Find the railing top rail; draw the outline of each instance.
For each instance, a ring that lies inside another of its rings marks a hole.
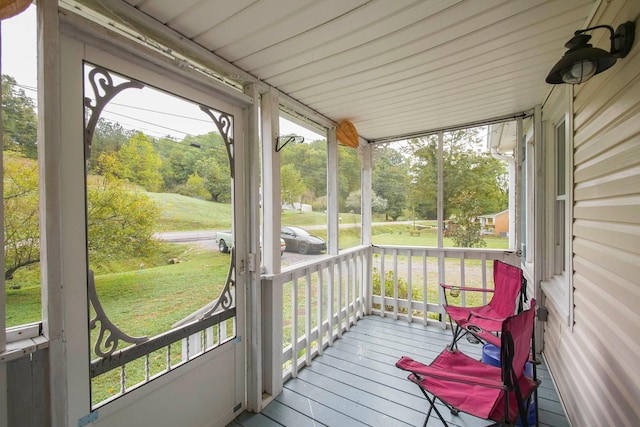
[[[371,249],[371,245],[362,245],[342,250],[336,255],[324,255],[320,257],[314,257],[314,259],[309,261],[299,263],[283,268],[282,272],[274,274],[266,274],[261,276],[262,280],[285,283],[303,272],[315,272],[355,255],[365,253]]]
[[[409,250],[422,251],[429,251],[451,253],[477,253],[500,254],[514,253],[516,250],[488,248],[472,248],[450,247],[442,247],[442,248],[431,246],[416,246],[394,245],[383,245],[375,244],[371,246],[373,251],[377,253],[388,250],[392,250],[405,251]]]

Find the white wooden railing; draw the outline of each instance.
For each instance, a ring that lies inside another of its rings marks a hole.
[[[372,246],[371,298],[371,312],[383,316],[391,316],[395,319],[404,319],[410,322],[437,323],[447,327],[442,303],[444,296],[438,284],[447,283],[462,286],[485,288],[493,288],[493,260],[499,260],[516,265],[520,262],[514,252],[496,249],[460,248],[405,247],[399,246]],[[469,299],[462,291],[455,304],[462,306],[484,304],[488,294],[476,295],[480,300]],[[381,286],[383,276],[385,286]]]
[[[281,365],[283,373],[283,380],[296,376],[300,368],[311,363],[312,358],[319,354],[366,314],[370,305],[366,298],[368,291],[366,286],[369,281],[371,252],[371,246],[361,246],[345,250],[335,256],[330,255],[318,257],[311,262],[298,264],[284,269],[281,273],[263,277],[263,287],[282,293],[282,309],[274,309],[275,316],[282,314],[281,334],[273,330],[274,349],[280,341],[282,350],[282,359],[276,363]],[[276,321],[274,327],[280,322]]]
[[[272,330],[273,354],[281,343],[281,359],[271,366],[282,366],[283,381],[296,376],[299,369],[310,364],[311,360],[364,316],[370,314],[389,316],[411,322],[436,323],[446,328],[439,282],[485,288],[493,286],[492,272],[494,259],[514,264],[519,262],[514,252],[492,249],[446,248],[383,246],[361,246],[342,251],[339,255],[319,257],[312,262],[296,264],[287,268],[282,273],[262,277],[263,289],[267,292],[282,292],[283,307],[270,306],[275,299],[265,298],[263,302],[279,320],[269,324],[279,330]],[[457,303],[464,305],[478,302],[469,298],[462,292]]]

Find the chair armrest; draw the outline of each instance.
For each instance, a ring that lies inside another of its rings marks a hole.
[[[452,285],[445,284],[441,283],[440,286],[445,289],[452,289],[464,291],[489,292],[493,294],[494,290],[494,289],[481,288],[469,287],[463,287]]]
[[[395,364],[398,368],[412,372],[418,381],[421,381],[421,377],[426,376],[446,381],[468,384],[500,389],[505,389],[505,385],[501,382],[480,376],[475,376],[459,374],[449,371],[445,371],[439,368],[435,368],[423,364],[403,355],[403,357]]]
[[[474,317],[481,319],[483,319],[501,322],[505,320],[504,318],[498,318],[492,317],[478,313],[472,310],[470,312],[468,320],[471,321],[471,318]]]

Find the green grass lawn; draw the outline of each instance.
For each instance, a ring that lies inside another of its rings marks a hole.
[[[427,228],[419,230],[414,230],[412,226],[406,225],[395,225],[391,224],[382,226],[374,226],[372,232],[372,240],[373,244],[388,245],[413,246],[422,246],[437,247],[437,229],[433,228]],[[502,238],[489,235],[484,235],[483,239],[486,243],[486,248],[501,249],[508,249],[508,238]],[[443,247],[455,247],[453,239],[444,236],[443,243]],[[420,235],[411,235],[409,231],[419,231]]]
[[[231,204],[219,203],[190,197],[172,193],[147,193],[150,199],[156,202],[161,212],[157,231],[167,231],[200,230],[208,229],[219,230],[226,230],[231,228],[232,211]]]
[[[103,307],[112,321],[130,335],[145,335],[150,337],[171,329],[172,325],[218,297],[224,285],[228,269],[229,255],[209,250],[187,247],[179,258],[179,263],[109,274],[96,276],[96,288]]]

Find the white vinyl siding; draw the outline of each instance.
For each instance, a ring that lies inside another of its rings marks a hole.
[[[573,309],[574,321],[572,327],[568,326],[553,304],[549,304],[549,318],[545,326],[545,356],[558,387],[573,426],[640,426],[640,374],[638,368],[640,325],[640,124],[640,44],[636,41],[630,54],[601,75],[597,75],[587,83],[574,87],[573,112],[573,220],[572,225]],[[605,24],[615,27],[624,21],[636,19],[640,14],[640,2],[616,0],[602,4],[590,25]],[[594,46],[608,48],[608,31],[592,31]]]

